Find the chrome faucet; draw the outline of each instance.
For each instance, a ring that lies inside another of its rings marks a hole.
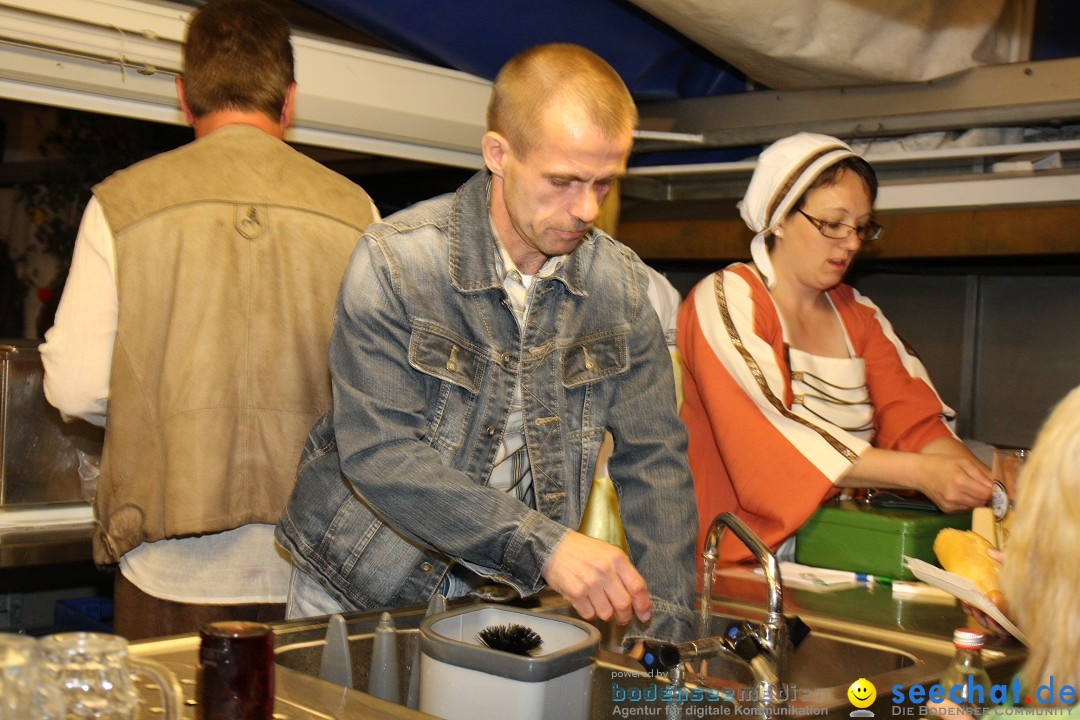
[[[699,639],[679,644],[651,644],[646,647],[645,666],[652,671],[668,671],[672,686],[681,687],[685,681],[684,663],[703,662],[698,674],[705,675],[705,660],[722,656],[746,667],[754,679],[754,693],[747,704],[768,708],[782,707],[789,698],[781,694],[788,658],[792,648],[787,621],[783,615],[782,581],[778,561],[766,545],[734,513],[722,512],[714,519],[710,527],[704,552],[704,572],[698,631]],[[760,624],[745,622],[733,627],[721,635],[711,635],[711,607],[713,576],[721,538],[728,527],[754,555],[763,568],[768,588],[768,606],[765,620]]]
[[[762,653],[749,661],[753,670],[758,692],[756,697],[765,704],[776,703],[777,689],[786,673],[787,661],[791,651],[791,644],[788,634],[788,625],[783,614],[783,594],[781,573],[777,559],[768,547],[740,518],[729,512],[721,512],[711,523],[703,553],[704,561],[702,591],[699,619],[699,633],[702,638],[711,637],[710,626],[713,577],[721,538],[728,527],[751,552],[763,569],[768,589],[768,600],[766,617],[762,623],[750,631]]]
[[[713,574],[718,556],[718,548],[725,529],[730,528],[751,552],[762,567],[768,588],[768,599],[767,614],[759,635],[763,648],[778,659],[786,660],[784,649],[787,627],[783,614],[783,594],[780,568],[775,556],[765,543],[753,533],[743,521],[730,512],[722,512],[716,516],[710,527],[703,553],[704,562],[703,589],[701,598],[698,630],[701,637],[708,637],[710,633],[710,610],[712,595]]]

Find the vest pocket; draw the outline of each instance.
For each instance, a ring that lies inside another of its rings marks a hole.
[[[620,330],[577,339],[562,350],[561,363],[562,383],[565,388],[571,388],[627,372],[629,368],[629,355],[627,341],[629,330]]]

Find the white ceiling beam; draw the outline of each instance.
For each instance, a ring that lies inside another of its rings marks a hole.
[[[919,210],[1080,203],[1080,139],[990,146],[949,148],[885,153],[869,151],[865,157],[875,167],[879,180],[879,192],[874,208],[879,211]],[[623,195],[649,200],[733,200],[743,197],[758,158],[719,163],[632,167],[621,187]]]
[[[0,97],[176,124],[184,123],[175,98],[174,79],[180,68],[180,49],[189,8],[169,3],[131,0],[0,0]],[[287,137],[290,141],[475,169],[483,164],[479,151],[491,83],[473,76],[346,44],[326,41],[296,33],[293,39],[298,86],[294,126]]]
[[[881,182],[874,207],[877,212],[891,212],[993,207],[1039,206],[1080,202],[1080,172],[1075,169],[1045,172],[996,174],[938,177],[915,177]],[[713,177],[692,179],[686,176],[670,182],[646,177],[631,175],[622,182],[623,196],[656,201],[707,200],[732,203],[744,194],[749,180],[748,176],[718,175]]]
[[[733,147],[761,145],[800,131],[820,132],[844,138],[878,138],[941,130],[980,127],[1002,127],[1067,122],[1080,119],[1080,57],[978,67],[928,82],[798,91],[762,90],[700,98],[643,102],[639,104],[642,130],[702,137],[702,141],[690,143],[695,147]],[[672,144],[655,145],[648,149],[671,149]]]
[[[1080,174],[1071,173],[1048,173],[1044,175],[999,177],[990,175],[955,179],[931,180],[881,185],[874,207],[878,211],[963,209],[961,208],[1039,206],[1068,203],[1073,204],[1080,203]]]

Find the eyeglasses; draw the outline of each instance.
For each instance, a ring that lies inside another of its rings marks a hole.
[[[881,225],[873,221],[869,221],[866,225],[856,226],[840,222],[824,221],[811,216],[800,209],[798,212],[814,225],[821,234],[830,239],[839,240],[848,239],[854,232],[862,243],[871,243],[879,238],[883,229]]]

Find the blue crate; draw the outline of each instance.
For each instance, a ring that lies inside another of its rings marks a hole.
[[[61,600],[55,602],[53,632],[69,632],[78,631],[112,633],[113,605],[113,599],[109,597],[92,597]]]

